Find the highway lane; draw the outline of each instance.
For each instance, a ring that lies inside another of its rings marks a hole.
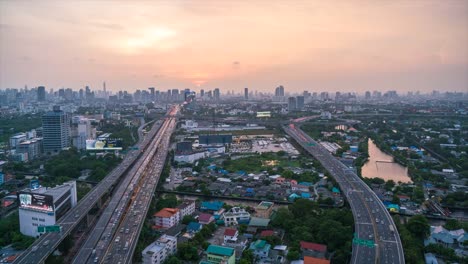
[[[370,247],[362,245],[353,244],[353,253],[351,263],[404,263],[404,255],[400,239],[392,219],[385,207],[372,190],[352,171],[334,157],[324,148],[299,129],[294,124],[284,128],[285,132],[295,139],[303,148],[314,156],[330,173],[335,178],[346,197],[350,205],[355,221],[355,233],[358,239],[374,240],[374,247]],[[394,233],[391,229],[395,230]]]
[[[144,223],[144,218],[147,214],[150,203],[157,185],[159,181],[159,177],[164,167],[170,142],[169,143],[170,136],[174,130],[176,123],[174,118],[170,118],[168,121],[168,126],[162,140],[158,144],[159,147],[153,161],[153,165],[144,176],[135,192],[134,198],[132,201],[129,209],[124,216],[119,227],[119,232],[115,234],[107,250],[103,263],[131,263],[133,254],[138,240],[138,238]]]
[[[117,229],[123,215],[132,197],[134,190],[134,186],[136,186],[141,176],[151,161],[156,151],[158,143],[161,140],[163,131],[165,131],[167,126],[165,121],[161,126],[153,140],[145,143],[149,145],[149,148],[145,150],[144,154],[127,175],[111,199],[109,205],[105,208],[104,212],[99,219],[96,225],[90,233],[85,243],[80,249],[74,259],[72,263],[84,263],[87,261],[93,261],[102,259],[108,246],[112,239]]]
[[[125,173],[129,166],[135,162],[140,154],[140,150],[130,150],[126,155],[124,160],[87,194],[79,201],[77,205],[69,210],[62,218],[58,220],[56,224],[61,226],[61,233],[46,233],[39,238],[13,262],[16,263],[43,263],[51,253],[57,248],[60,243],[78,224],[88,213],[89,211],[103,195],[107,193],[111,187],[115,185],[119,181],[121,176]],[[145,146],[149,140],[151,138],[155,135],[159,128],[161,122],[156,122],[153,126],[151,131],[145,139],[139,146]]]

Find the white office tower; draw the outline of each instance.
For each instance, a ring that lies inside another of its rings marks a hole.
[[[38,226],[50,226],[55,225],[57,220],[73,207],[77,204],[77,200],[76,181],[69,181],[71,182],[66,182],[62,185],[51,188],[41,187],[34,189],[27,188],[19,192],[18,191],[19,211],[20,232],[25,235],[33,237],[39,237]]]

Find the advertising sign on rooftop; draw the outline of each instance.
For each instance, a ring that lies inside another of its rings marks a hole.
[[[53,197],[49,195],[40,194],[27,192],[19,192],[18,194],[18,198],[20,206],[20,208],[25,209],[30,209],[48,212],[54,212],[53,199]]]
[[[122,150],[122,143],[121,139],[116,139],[106,138],[108,139],[96,140],[86,140],[86,149],[89,150]]]
[[[263,112],[257,112],[257,117],[271,117],[271,113],[270,111],[267,111]]]

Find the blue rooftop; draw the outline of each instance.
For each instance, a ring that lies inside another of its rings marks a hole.
[[[332,190],[333,193],[340,193],[339,189],[335,187],[333,187]]]
[[[309,193],[303,192],[301,194],[301,198],[304,198],[309,199],[311,196]]]
[[[187,226],[187,231],[192,232],[199,232],[197,231],[201,230],[202,226],[200,223],[194,222],[190,222]]]
[[[206,210],[217,211],[221,209],[223,207],[224,203],[225,202],[217,201],[204,201],[206,202],[202,202],[200,209],[202,210]]]

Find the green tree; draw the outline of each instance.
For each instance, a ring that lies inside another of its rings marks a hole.
[[[193,245],[190,243],[182,243],[178,245],[178,250],[177,255],[178,255],[180,259],[187,261],[197,261],[198,259],[198,255],[197,248]]]
[[[187,215],[183,217],[182,223],[186,225],[191,222],[194,222],[196,219],[191,215]]]
[[[425,238],[430,232],[430,226],[426,217],[422,215],[415,215],[410,218],[407,225],[408,230],[416,236],[420,238]]]
[[[164,263],[165,264],[182,264],[182,261],[180,260],[175,256],[172,256],[168,258]]]
[[[298,251],[294,250],[292,250],[288,252],[287,256],[286,256],[289,261],[298,260],[301,256],[301,255]]]

